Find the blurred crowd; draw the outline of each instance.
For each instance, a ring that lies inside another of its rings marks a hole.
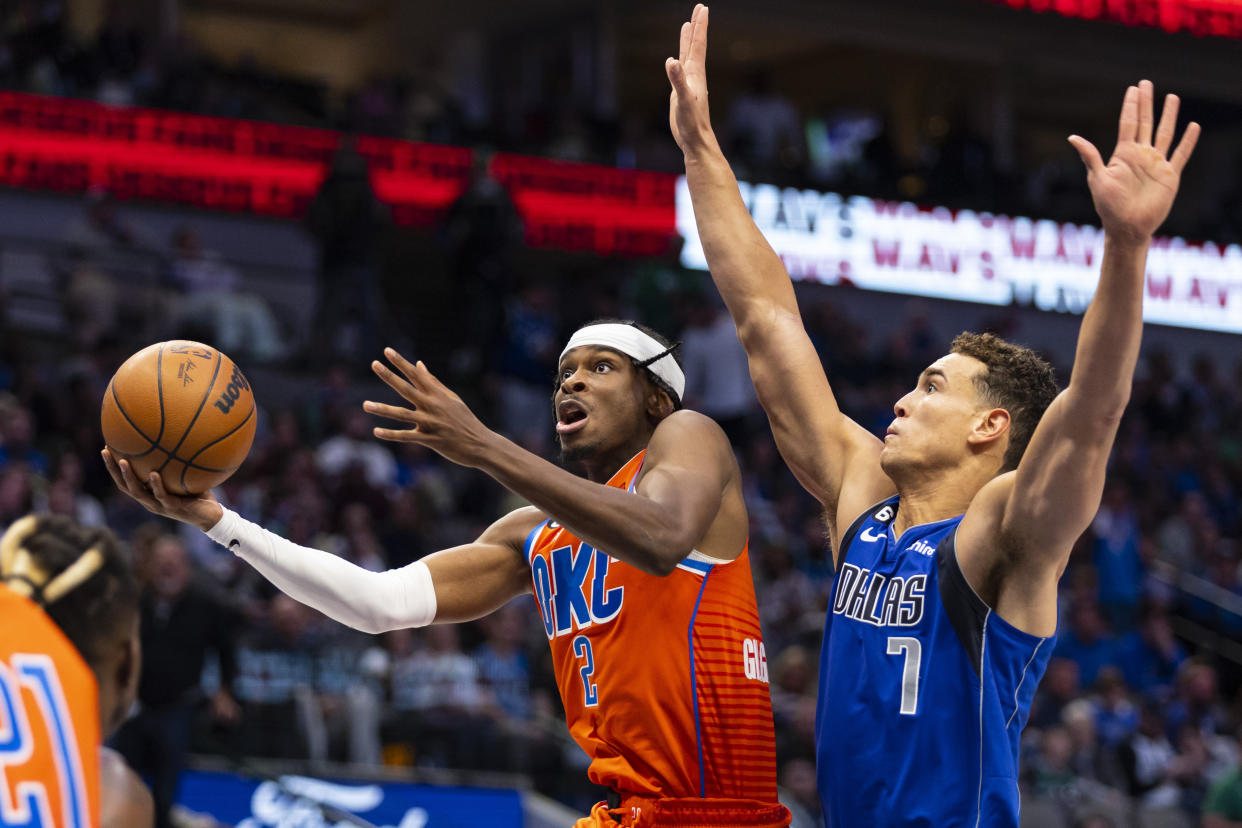
[[[139,714],[118,737],[118,745],[168,799],[187,752],[215,753],[243,763],[256,757],[522,772],[539,788],[582,809],[599,795],[585,783],[585,757],[566,735],[537,610],[527,597],[478,623],[370,637],[348,630],[274,591],[258,574],[196,531],[160,522],[113,488],[99,458],[98,404],[113,369],[147,340],[123,315],[97,317],[93,336],[40,343],[7,325],[0,339],[0,526],[34,508],[114,527],[133,547],[144,587],[144,639],[148,655]],[[1181,361],[1153,350],[1144,357],[1113,456],[1103,505],[1062,580],[1061,633],[1023,738],[1024,805],[1038,825],[1126,825],[1126,808],[1183,825],[1206,808],[1237,808],[1242,626],[1242,507],[1242,436],[1231,426],[1242,420],[1242,366],[1208,354]],[[420,236],[423,277],[467,281],[477,267],[498,269],[485,330],[463,319],[410,333],[417,347],[444,354],[439,371],[487,422],[539,454],[555,458],[549,394],[558,347],[575,326],[600,315],[643,319],[679,339],[688,377],[686,403],[721,421],[740,458],[751,522],[751,550],[770,669],[781,778],[788,799],[813,819],[816,812],[812,734],[819,641],[833,571],[822,518],[778,457],[749,384],[744,355],[705,274],[682,270],[673,256],[624,262],[536,252],[498,242],[493,262],[461,257],[448,226]],[[273,368],[245,363],[263,409],[251,457],[218,493],[231,508],[298,543],[323,548],[372,570],[399,567],[428,553],[469,540],[517,502],[484,476],[454,466],[415,445],[394,446],[374,440],[360,401],[381,391],[366,378],[364,353],[308,357],[296,352]],[[831,288],[802,288],[805,319],[844,409],[874,433],[887,426],[894,402],[946,345],[925,304],[913,303],[895,333],[881,337],[834,302]],[[109,261],[108,238],[68,234],[78,270]],[[1003,314],[980,319],[979,326],[1038,346],[1040,333]],[[164,263],[190,260],[191,225],[164,247],[175,252]],[[193,277],[168,283],[173,296],[193,299]],[[158,335],[183,334],[183,317],[171,313]],[[89,201],[82,213],[87,224],[103,202]],[[538,278],[514,271],[523,262]]]
[[[662,94],[645,106],[602,116],[585,98],[564,89],[576,58],[564,54],[527,89],[504,92],[457,88],[437,60],[427,55],[417,71],[374,76],[347,91],[335,90],[312,77],[277,73],[250,52],[231,63],[220,60],[179,30],[161,38],[143,31],[116,1],[104,4],[102,23],[91,38],[74,38],[67,29],[63,0],[22,0],[0,14],[0,88],[96,100],[109,105],[137,105],[222,116],[330,127],[344,131],[448,144],[486,146],[564,160],[679,173],[683,162],[670,137]],[[899,148],[896,128],[881,109],[797,103],[782,95],[767,69],[761,67],[714,92],[726,105],[714,114],[723,145],[740,179],[1081,223],[1096,222],[1078,159],[1071,153],[1002,160],[990,135],[964,112],[930,115],[912,129],[908,124]],[[1165,231],[1226,244],[1242,242],[1242,184],[1203,193],[1187,182],[1197,200],[1212,200],[1191,218],[1175,213]],[[1225,124],[1237,122],[1237,112],[1220,116]]]
[[[144,589],[142,710],[116,742],[167,802],[187,752],[215,753],[243,763],[256,757],[522,772],[540,789],[583,810],[600,796],[585,783],[585,756],[567,737],[536,607],[526,597],[481,622],[370,637],[345,629],[276,592],[246,565],[196,531],[158,521],[114,489],[99,458],[98,405],[112,372],[128,354],[158,337],[193,336],[214,342],[245,364],[263,409],[252,455],[218,494],[231,508],[298,543],[326,549],[371,570],[395,567],[472,538],[516,501],[491,481],[415,446],[378,443],[359,404],[377,391],[364,369],[383,338],[414,346],[486,421],[536,453],[554,458],[550,384],[561,342],[581,322],[604,316],[633,317],[679,339],[688,379],[686,404],[719,420],[734,444],[744,475],[758,597],[770,667],[781,783],[801,819],[816,818],[813,730],[819,641],[833,572],[822,517],[780,461],[756,404],[740,346],[704,275],[681,270],[674,255],[624,262],[524,250],[513,204],[485,180],[468,191],[432,234],[414,234],[398,270],[416,260],[423,285],[450,284],[458,300],[438,305],[428,293],[413,314],[384,278],[392,248],[382,207],[342,169],[345,184],[313,206],[306,225],[320,246],[320,299],[305,325],[274,312],[228,255],[205,249],[190,222],[168,240],[151,238],[103,194],[91,194],[53,266],[65,286],[56,293],[74,336],[47,343],[0,326],[0,527],[32,509],[68,514],[89,525],[110,525],[132,544]],[[1242,822],[1239,740],[1242,726],[1242,433],[1242,365],[1211,353],[1180,361],[1155,349],[1145,354],[1113,455],[1103,504],[1062,579],[1061,633],[1022,740],[1024,809],[1030,825],[1120,827],[1130,824],[1223,826]],[[333,112],[323,89],[244,65],[226,69],[190,46],[156,50],[133,31],[106,23],[92,43],[67,38],[59,3],[18,3],[0,45],[0,86],[242,117],[290,120],[444,142],[486,141],[559,157],[652,168],[680,164],[657,120],[614,127],[575,116],[521,136],[466,123],[447,94],[391,79],[371,82]],[[899,169],[874,113],[842,113],[806,118],[758,76],[723,121],[740,174],[883,195],[909,174],[922,175],[927,199],[1060,198],[1056,186],[1010,187],[995,174],[984,140],[949,129],[922,171]],[[873,432],[883,432],[897,400],[948,343],[921,304],[887,337],[840,310],[828,288],[801,290],[804,317],[844,410]],[[978,326],[1038,346],[1041,333],[994,314]],[[151,308],[118,291],[121,283],[147,285],[163,309],[153,330]],[[1036,201],[1011,211],[1052,215]],[[352,329],[343,342],[312,334]],[[1228,228],[1203,233],[1227,242]]]

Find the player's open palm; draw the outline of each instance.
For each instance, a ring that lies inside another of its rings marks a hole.
[[[364,410],[372,414],[401,422],[408,428],[396,429],[376,427],[372,432],[380,439],[401,443],[416,443],[430,448],[449,460],[463,466],[476,466],[487,449],[488,439],[495,434],[483,425],[459,396],[433,376],[422,362],[412,363],[394,350],[387,347],[385,355],[397,369],[398,373],[378,361],[372,363],[373,372],[408,403],[408,407],[394,406],[370,401],[364,402]]]
[[[705,67],[707,42],[708,8],[700,3],[694,9],[691,20],[682,24],[679,57],[666,59],[666,70],[672,89],[670,100],[670,125],[674,138],[684,153],[689,154],[714,145],[715,138],[711,127]]]
[[[1107,165],[1094,145],[1077,135],[1069,138],[1088,169],[1088,181],[1095,207],[1107,234],[1143,240],[1152,235],[1168,215],[1179,186],[1181,174],[1196,144],[1200,130],[1198,123],[1190,122],[1178,146],[1169,154],[1174,139],[1179,100],[1174,94],[1166,95],[1160,122],[1153,135],[1153,86],[1149,80],[1127,89],[1120,117],[1118,142]]]

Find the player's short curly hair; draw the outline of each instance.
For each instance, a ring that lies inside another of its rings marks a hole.
[[[93,667],[101,663],[104,647],[124,625],[132,624],[138,610],[139,592],[127,549],[109,529],[85,527],[66,517],[57,515],[29,515],[14,522],[0,539],[0,580],[6,586],[38,603],[74,645],[87,663]]]
[[[1059,391],[1051,365],[1030,348],[1008,342],[992,333],[961,332],[952,342],[950,351],[979,360],[987,369],[975,379],[976,388],[981,397],[995,407],[1004,409],[1010,413],[1009,444],[1004,458],[1002,472],[1016,468],[1028,445],[1038,422]]]

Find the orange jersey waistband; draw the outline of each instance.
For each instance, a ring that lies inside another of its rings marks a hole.
[[[738,828],[785,828],[790,824],[791,814],[783,804],[741,799],[709,798],[668,798],[654,799],[636,796],[609,797],[616,805],[606,802],[598,803],[592,810],[591,816],[579,821],[575,828],[612,828],[617,825],[626,828],[725,828],[732,825]]]

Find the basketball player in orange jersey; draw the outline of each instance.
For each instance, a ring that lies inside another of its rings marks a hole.
[[[553,400],[563,456],[583,469],[585,480],[528,452],[485,427],[422,363],[411,364],[393,350],[385,351],[396,372],[376,361],[372,369],[410,404],[409,408],[366,402],[365,411],[403,423],[404,429],[374,429],[380,439],[423,444],[460,465],[480,469],[533,504],[502,517],[472,543],[439,552],[402,569],[372,574],[328,553],[296,546],[222,508],[209,492],[195,499],[170,496],[155,473],[145,488],[125,463],[103,453],[116,484],[150,510],[197,526],[242,557],[288,594],[355,628],[370,632],[478,619],[519,595],[533,591],[550,645],[570,732],[590,758],[589,777],[613,792],[577,826],[784,826],[790,814],[777,800],[774,739],[766,663],[747,552],[747,518],[736,461],[724,433],[712,420],[679,406],[685,378],[668,342],[631,323],[601,321],[575,332],[560,358]]]
[[[119,727],[135,698],[140,665],[138,591],[121,545],[108,530],[87,529],[62,516],[28,516],[14,522],[0,539],[0,687],[0,825],[54,828],[142,828],[153,825],[154,812],[151,794],[117,754],[101,746],[101,739]]]

